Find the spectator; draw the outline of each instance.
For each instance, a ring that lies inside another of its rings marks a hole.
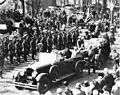
[[[98,90],[93,90],[92,95],[99,95],[99,94]]]
[[[120,80],[118,80],[112,88],[111,93],[111,95],[120,95]]]
[[[70,90],[68,84],[69,86],[69,82],[68,81],[64,81],[63,83],[65,87],[65,91],[64,94],[67,95],[73,95],[73,92]]]
[[[47,95],[52,95],[51,91],[48,91],[44,94]]]
[[[104,85],[103,90],[103,91],[102,95],[110,95],[109,90],[106,85],[105,87]]]
[[[56,91],[57,95],[62,95],[63,93],[63,92],[61,88],[57,88],[57,89]]]
[[[81,88],[81,84],[79,83],[77,83],[74,90],[73,91],[73,95],[87,95],[85,93]]]
[[[84,81],[83,84],[82,90],[84,91],[86,95],[91,95],[92,88],[90,87],[90,83],[88,81]]]
[[[114,84],[114,79],[113,75],[109,73],[109,69],[108,68],[104,68],[104,76],[101,83],[102,87],[104,87],[106,85],[109,90],[110,93],[111,89]]]
[[[100,91],[101,90],[100,87],[99,80],[97,80],[93,81],[94,88],[93,86],[92,92],[94,90]]]
[[[115,76],[115,82],[119,80],[120,80],[120,67],[116,70],[115,74],[116,78]]]

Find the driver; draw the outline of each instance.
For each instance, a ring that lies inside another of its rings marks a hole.
[[[63,52],[64,53],[61,52],[62,57],[66,58],[67,59],[71,58],[72,52],[68,49],[70,48],[66,48]]]

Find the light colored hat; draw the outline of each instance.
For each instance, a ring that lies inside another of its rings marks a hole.
[[[118,80],[117,82],[116,80],[116,84],[119,88],[120,86],[120,80]]]
[[[98,90],[93,90],[93,95],[98,95]]]
[[[58,88],[56,92],[58,94],[62,93],[62,89],[60,88]]]
[[[82,36],[78,36],[78,39],[82,38],[80,37]]]
[[[76,83],[75,88],[77,88],[77,89],[81,88],[81,84],[80,83]]]
[[[48,91],[44,94],[47,95],[51,95],[53,94],[49,91]]]
[[[79,48],[75,46],[74,49],[75,50],[77,50]]]
[[[105,74],[109,73],[109,69],[108,68],[104,68],[104,72]]]

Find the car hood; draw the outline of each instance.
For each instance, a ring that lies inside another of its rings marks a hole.
[[[35,70],[38,68],[43,67],[48,65],[52,65],[56,60],[57,57],[55,53],[40,53],[39,56],[39,60],[40,61],[36,62],[29,67]]]

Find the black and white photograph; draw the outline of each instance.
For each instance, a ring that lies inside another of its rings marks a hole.
[[[120,95],[120,0],[0,0],[0,95]]]

